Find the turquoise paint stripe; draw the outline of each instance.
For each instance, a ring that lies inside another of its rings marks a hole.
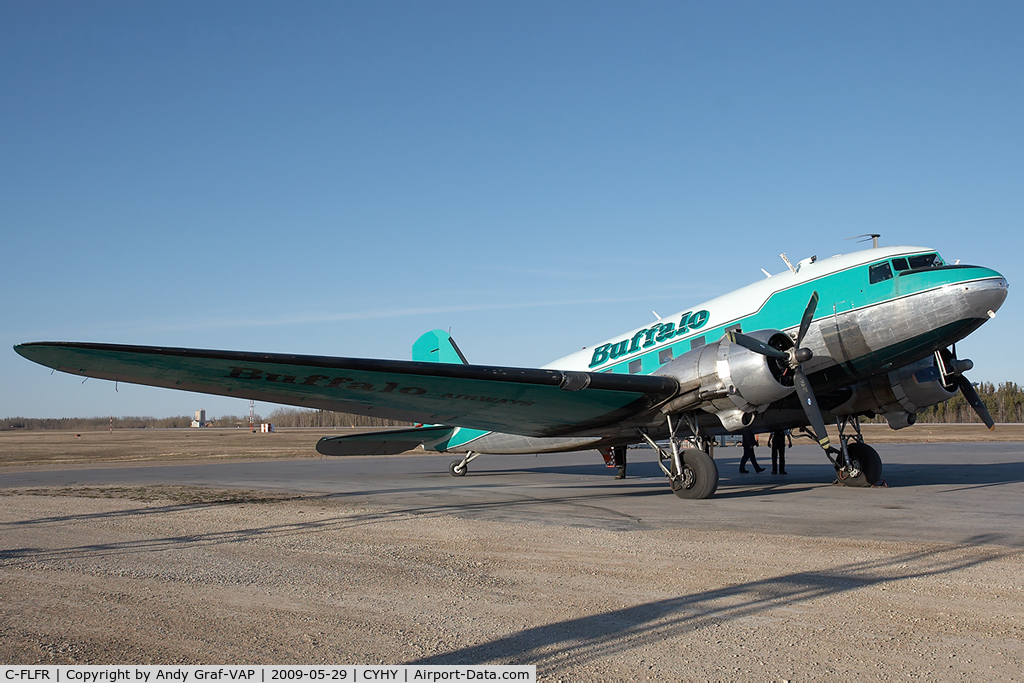
[[[469,428],[458,428],[445,442],[439,443],[434,446],[434,450],[442,451],[453,448],[459,447],[467,443],[491,432],[486,430],[473,429]]]
[[[911,272],[880,283],[869,284],[868,269],[872,264],[864,264],[799,284],[771,295],[758,311],[745,317],[727,321],[709,330],[702,330],[660,347],[654,347],[641,355],[625,359],[599,371],[623,374],[629,374],[629,364],[639,357],[642,361],[641,374],[648,374],[663,366],[658,361],[659,352],[671,347],[674,359],[690,350],[689,341],[703,335],[710,342],[720,339],[728,328],[739,325],[747,332],[764,329],[785,329],[796,326],[813,291],[819,291],[820,300],[815,321],[819,321],[834,314],[833,305],[841,312],[866,308],[949,285],[1002,277],[1000,273],[988,268],[971,266],[954,269],[932,269]]]

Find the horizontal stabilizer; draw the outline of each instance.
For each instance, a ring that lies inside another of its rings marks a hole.
[[[427,442],[432,442],[447,438],[456,428],[448,426],[433,426],[391,430],[321,438],[315,448],[320,454],[330,456],[389,455],[409,451]]]

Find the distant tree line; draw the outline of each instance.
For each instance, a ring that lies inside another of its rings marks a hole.
[[[1024,422],[1024,390],[1014,382],[1003,382],[997,386],[992,383],[981,382],[976,388],[978,393],[996,423],[1017,423]],[[980,419],[959,391],[950,401],[932,406],[918,413],[918,423],[981,423]]]
[[[278,408],[272,412],[265,421],[273,424],[277,427],[322,427],[326,428],[345,427],[409,426],[410,422],[323,410],[317,410],[286,408]]]
[[[118,429],[175,428],[191,427],[193,416],[181,416],[164,418],[125,416],[120,417],[62,418],[35,418],[11,417],[0,420],[0,431],[19,429],[30,430],[61,430],[92,431],[111,428]],[[269,417],[255,416],[255,423],[269,422],[278,427],[366,427],[406,425],[411,423],[329,411],[278,408]],[[230,415],[207,421],[209,427],[248,427],[250,417]]]
[[[117,417],[66,418],[34,418],[12,417],[0,420],[0,430],[22,429],[31,430],[67,430],[86,431],[100,429],[105,429],[111,426],[117,429],[166,428],[190,427],[193,418],[189,416],[182,416],[162,418],[131,416]]]
[[[997,386],[991,383],[982,382],[976,386],[976,390],[996,423],[1024,423],[1024,390],[1014,382],[1004,382]],[[917,423],[982,423],[980,419],[961,393],[957,392],[953,398],[947,401],[922,410],[917,413]],[[882,415],[870,419],[864,419],[863,422],[887,422]]]

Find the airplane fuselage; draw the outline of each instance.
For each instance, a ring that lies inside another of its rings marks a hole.
[[[907,367],[960,340],[993,316],[1006,297],[1008,284],[1001,274],[989,268],[945,263],[933,249],[888,246],[820,260],[806,259],[788,270],[559,359],[544,367],[549,369],[622,374],[668,374],[687,362],[673,362],[687,355],[696,360],[704,346],[722,339],[728,331],[780,330],[794,336],[802,311],[814,291],[821,299],[803,343],[814,355],[802,365],[816,392],[825,396],[838,391],[838,398],[822,405],[823,410],[840,409],[857,385]],[[527,437],[461,428],[444,440],[425,447],[452,452],[517,453],[572,450],[635,440],[634,425],[555,437]],[[751,428],[757,432],[806,425],[793,395],[756,409],[748,422],[731,424],[722,417],[742,404],[724,395],[704,406],[700,427],[710,435]],[[905,412],[908,407],[924,408],[923,399],[935,403],[949,398],[949,392],[922,390],[925,398],[893,405]],[[653,415],[650,427],[657,432],[659,415]],[[895,401],[903,389],[897,386]]]

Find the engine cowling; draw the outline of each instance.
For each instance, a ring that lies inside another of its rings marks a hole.
[[[723,339],[692,350],[661,367],[655,374],[673,376],[680,382],[682,393],[662,409],[667,412],[677,412],[698,407],[717,416],[728,431],[735,431],[750,425],[758,412],[763,412],[770,404],[787,396],[794,390],[792,377],[784,362],[757,353]],[[783,352],[795,345],[789,336],[779,330],[759,330],[748,335]]]
[[[951,391],[944,387],[940,379],[934,379],[934,362],[929,358],[874,377],[854,387],[851,399],[831,411],[836,414],[872,413],[882,415],[892,429],[900,429],[915,424],[918,410],[952,399],[956,392],[956,387]]]

